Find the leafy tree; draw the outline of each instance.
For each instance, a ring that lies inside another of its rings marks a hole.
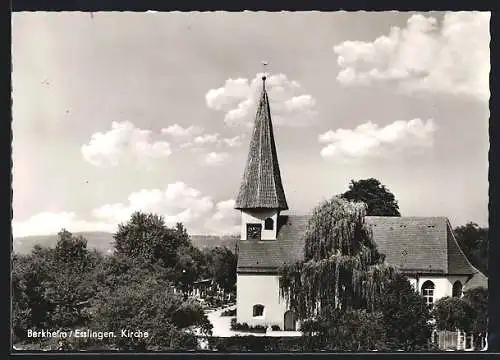
[[[117,333],[117,338],[100,340],[84,339],[72,340],[74,348],[81,349],[93,344],[102,350],[103,344],[124,349],[191,349],[197,346],[195,331],[210,333],[212,327],[198,302],[173,293],[173,285],[189,286],[199,275],[200,268],[207,265],[202,253],[191,245],[186,229],[179,223],[173,229],[165,226],[162,218],[152,214],[136,213],[127,224],[121,225],[115,237],[117,250],[113,255],[105,256],[96,251],[89,251],[85,240],[62,229],[55,248],[35,247],[30,255],[13,257],[13,332],[17,341],[26,337],[26,329],[73,329],[81,327],[93,329],[105,329]],[[121,329],[148,331],[149,338],[123,338],[119,336]]]
[[[64,228],[58,234],[58,240],[55,247],[54,256],[55,266],[59,267],[70,267],[75,271],[81,272],[81,271],[86,269],[90,264],[90,254],[87,248],[87,240],[80,236],[75,236]]]
[[[488,272],[488,228],[483,228],[474,222],[470,222],[462,226],[456,227],[454,230],[454,234],[461,248],[471,263],[487,276]]]
[[[230,292],[235,290],[236,282],[236,277],[237,257],[231,250],[224,246],[225,247],[216,247],[211,250],[209,254],[209,268],[213,279],[225,292]]]
[[[471,306],[466,302],[459,298],[444,297],[438,300],[435,305],[432,313],[434,318],[436,321],[436,325],[439,330],[443,330],[454,331],[459,330],[467,332],[471,330],[475,315]]]
[[[205,248],[201,250],[193,245],[191,255],[197,266],[198,275],[198,279],[208,279],[212,277],[210,269],[210,258],[211,248]]]
[[[187,299],[173,293],[172,287],[162,274],[161,268],[155,265],[141,263],[134,259],[119,255],[110,257],[100,273],[99,281],[101,289],[97,295],[94,327],[114,331],[117,337],[110,340],[109,344],[122,349],[147,350],[159,350],[191,348],[197,344],[194,334],[194,328],[209,335],[212,326],[204,314],[201,305],[193,300]],[[148,333],[148,337],[130,338],[124,338],[119,336],[121,329],[140,330]]]
[[[64,229],[58,235],[59,239],[54,249],[51,268],[53,269],[50,278],[45,284],[46,288],[45,297],[52,306],[51,317],[52,326],[66,328],[87,324],[90,319],[90,314],[88,311],[90,304],[90,300],[95,294],[96,290],[92,275],[92,271],[96,264],[91,260],[96,260],[91,257],[91,253],[87,248],[87,241],[80,236],[74,236],[68,231]]]
[[[433,311],[433,315],[436,320],[437,329],[444,330],[454,331],[458,329],[474,335],[476,348],[480,346],[480,337],[485,335],[487,331],[488,297],[488,293],[487,289],[481,288],[474,288],[464,293],[463,298],[454,298],[446,297],[441,299],[437,302]]]
[[[51,253],[51,249],[35,246],[31,254],[27,255],[15,255],[12,262],[12,289],[13,293],[12,300],[12,322],[14,341],[25,339],[27,329],[46,329],[49,324],[49,312],[51,309],[51,305],[47,300],[45,296],[45,285],[51,274],[49,263]]]
[[[381,312],[369,312],[365,310],[345,310],[335,309],[332,311],[325,311],[328,309],[323,309],[321,314],[316,319],[306,321],[300,329],[308,334],[317,333],[318,335],[305,337],[306,350],[313,351],[321,350],[338,351],[367,351],[384,348],[386,340],[383,318]]]
[[[367,179],[362,179],[357,181],[351,180],[348,190],[340,196],[348,201],[363,202],[367,204],[366,216],[400,216],[399,207],[394,195],[378,180],[374,178]]]
[[[201,272],[201,264],[198,263],[199,260],[198,255],[198,250],[191,246],[186,246],[179,249],[177,256],[177,262],[171,274],[170,279],[180,286],[181,290],[185,292],[191,290],[194,282],[200,278]]]
[[[114,234],[115,246],[117,253],[133,258],[138,258],[145,262],[154,263],[158,262],[165,267],[173,267],[176,263],[179,248],[185,246],[189,246],[189,238],[184,228],[181,224],[177,224],[176,228],[171,228],[167,227],[163,217],[150,213],[134,212],[127,223],[118,225],[118,231]]]
[[[126,224],[120,224],[117,232],[114,236],[115,242],[115,246],[117,254],[135,259],[141,262],[152,264],[157,264],[165,269],[169,279],[183,290],[186,291],[190,289],[194,281],[198,279],[200,275],[200,270],[196,261],[200,256],[191,243],[187,232],[183,225],[179,223],[173,228],[166,227],[163,217],[150,213],[135,212]]]
[[[475,335],[475,339],[479,340],[480,335],[485,335],[488,330],[488,290],[484,288],[474,288],[465,292],[463,297],[463,301],[467,303],[472,309],[474,313],[473,320],[471,327],[471,332]],[[476,346],[480,346],[477,343]]]
[[[364,222],[366,208],[365,204],[349,202],[338,197],[335,197],[329,201],[325,201],[315,208],[311,217],[305,237],[304,260],[291,264],[286,264],[281,270],[280,288],[282,293],[302,321],[313,317],[319,313],[320,308],[338,308],[347,309],[374,308],[377,296],[382,291],[385,278],[389,277],[395,272],[393,268],[383,265],[384,256],[377,249],[370,232]]]
[[[338,350],[365,350],[390,348],[394,349],[419,350],[426,349],[430,339],[431,330],[428,324],[430,316],[422,297],[415,293],[407,279],[390,266],[385,263],[383,254],[379,253],[373,240],[371,232],[364,222],[367,204],[353,203],[339,197],[335,197],[330,200],[322,202],[314,210],[305,235],[304,260],[284,265],[281,270],[280,289],[291,309],[295,311],[302,323],[312,324],[315,330],[310,332],[331,348]],[[349,329],[355,321],[360,324],[358,329]]]
[[[428,349],[429,341],[432,329],[429,323],[431,316],[429,311],[422,296],[415,291],[406,277],[399,273],[387,283],[384,292],[378,301],[377,308],[382,313],[388,347],[395,350],[402,349],[408,351],[424,350]]]
[[[35,246],[31,254],[24,256],[15,256],[13,260],[13,328],[17,339],[24,339],[27,328],[44,329],[72,328],[75,326],[87,324],[90,319],[89,307],[91,298],[95,295],[95,288],[92,276],[93,268],[99,260],[96,254],[87,250],[85,239],[73,236],[70,232],[63,229],[58,235],[58,241],[54,249]]]

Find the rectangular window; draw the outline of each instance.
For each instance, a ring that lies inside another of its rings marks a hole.
[[[247,224],[247,239],[250,240],[261,240],[262,224]]]
[[[432,309],[433,305],[434,289],[430,288],[426,288],[422,289],[422,294],[425,300],[426,304],[430,309],[431,307]]]
[[[262,317],[264,312],[264,306],[259,304],[253,306],[253,317]]]

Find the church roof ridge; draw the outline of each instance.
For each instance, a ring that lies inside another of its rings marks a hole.
[[[455,239],[451,225],[446,216],[412,216],[406,217],[366,216],[365,220],[372,229],[375,242],[380,251],[385,254],[388,262],[398,267],[403,271],[415,271],[428,273],[455,274],[469,275],[474,277],[475,283],[485,284],[487,277],[475,268],[468,260]],[[280,215],[277,240],[258,243],[251,241],[240,241],[240,249],[238,259],[238,272],[248,272],[257,271],[262,268],[272,266],[279,268],[284,262],[297,261],[303,254],[304,236],[306,232],[311,214],[304,214],[298,215]]]

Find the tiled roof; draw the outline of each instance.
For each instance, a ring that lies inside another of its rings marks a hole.
[[[447,237],[448,259],[448,273],[459,274],[469,274],[473,269],[473,273],[479,272],[469,261],[458,244],[453,233],[452,228],[447,220]]]
[[[310,216],[280,216],[278,222],[278,233],[277,240],[272,240],[252,241],[248,240],[240,241],[238,253],[238,272],[258,272],[275,270],[286,262],[294,262],[303,258],[303,237],[305,233]]]
[[[288,206],[282,184],[275,143],[271,118],[268,96],[264,85],[262,91],[258,107],[245,170],[239,192],[235,204],[235,209],[247,209],[270,208],[282,210],[287,210]]]
[[[486,289],[488,289],[488,278],[483,274],[479,271],[477,271],[472,277],[469,281],[466,282],[463,288],[463,291],[467,291],[474,288],[482,287]]]
[[[454,237],[448,220],[444,217],[381,217],[367,216],[365,220],[372,230],[375,241],[380,251],[386,255],[386,261],[398,267],[405,272],[433,273],[474,275],[466,285],[473,281],[484,285],[486,277],[471,265],[459,247]],[[302,216],[281,216],[279,226],[277,240],[259,241],[240,240],[238,264],[238,273],[253,272],[272,272],[284,263],[299,260],[303,257],[304,236],[306,231],[310,215]]]
[[[386,255],[386,261],[398,267],[403,270],[414,271],[423,271],[447,273],[448,269],[447,254],[447,222],[445,217],[366,217],[366,223],[371,227],[374,239],[380,251]]]

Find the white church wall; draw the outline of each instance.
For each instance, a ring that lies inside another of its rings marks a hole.
[[[284,314],[287,309],[285,301],[280,297],[279,290],[279,276],[273,275],[253,275],[237,274],[237,323],[246,323],[251,326],[261,325],[265,326],[272,325],[278,325],[282,330],[284,325]],[[262,317],[253,317],[253,305],[264,305],[264,312]]]
[[[416,287],[418,292],[421,293],[422,285],[428,280],[433,282],[434,286],[434,303],[441,298],[447,296],[451,296],[451,292],[450,283],[446,276],[435,276],[431,275],[429,276],[422,276],[417,279],[413,278],[413,286]]]
[[[278,325],[282,330],[284,327],[284,315],[287,309],[286,303],[284,299],[280,297],[279,288],[279,276],[275,275],[253,275],[237,274],[237,323],[246,323],[251,326],[261,325],[265,326],[272,325]],[[417,278],[413,277],[408,277],[410,284],[420,292],[425,281],[429,280],[433,282],[434,286],[434,303],[440,299],[447,296],[452,297],[453,284],[458,280],[464,285],[468,276],[444,276],[428,275]],[[264,311],[263,316],[253,317],[253,305],[264,305]]]
[[[261,240],[276,240],[276,235],[278,212],[277,210],[262,210],[254,211],[246,210],[242,212],[241,240],[247,240],[246,225],[249,223],[262,225]],[[273,225],[273,230],[265,230],[264,223],[267,218],[272,218],[274,226]]]
[[[448,297],[449,296],[452,296],[453,288],[453,286],[456,281],[460,281],[462,288],[463,288],[468,279],[468,276],[450,275],[447,277],[450,284],[449,287],[450,288]]]
[[[412,287],[416,290],[418,290],[417,287],[417,282],[416,278],[410,277],[408,277],[408,279]]]
[[[423,284],[428,280],[433,282],[435,287],[434,290],[434,303],[440,299],[447,296],[450,297],[452,296],[453,285],[457,280],[461,282],[463,287],[468,276],[449,275],[447,276],[431,275],[422,276],[417,279],[414,277],[408,277],[408,279],[413,288],[417,289],[420,293]]]

